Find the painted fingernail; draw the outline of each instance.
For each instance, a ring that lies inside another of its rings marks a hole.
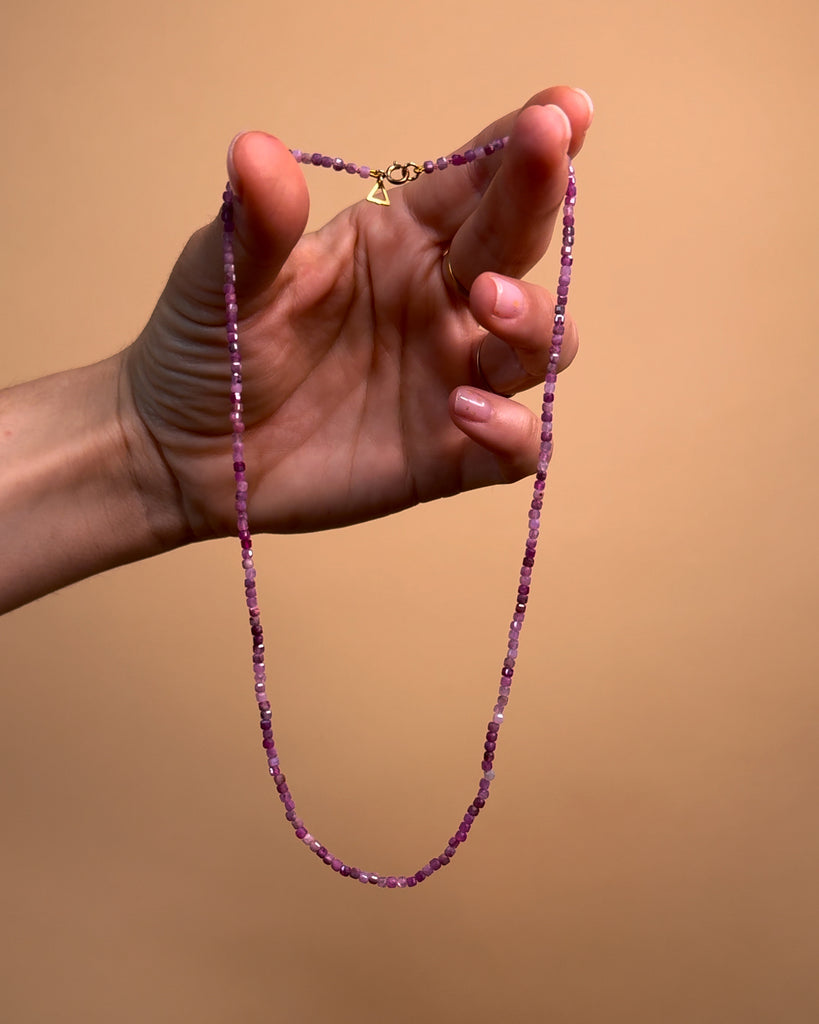
[[[584,90],[580,88],[574,87],[573,90],[582,97],[588,108],[587,128],[591,124],[594,116],[594,104],[589,94]]]
[[[560,107],[553,104],[549,104],[544,107],[558,116],[562,123],[562,137],[564,142],[568,143],[571,137],[572,131],[570,120],[565,112]]]
[[[479,391],[466,387],[460,387],[455,391],[454,407],[456,414],[467,420],[478,422],[487,422],[491,416],[492,412],[490,404]]]
[[[496,291],[493,313],[498,317],[511,319],[519,316],[523,309],[524,301],[524,296],[520,287],[512,281],[492,276]]]

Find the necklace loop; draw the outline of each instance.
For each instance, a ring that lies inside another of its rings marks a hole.
[[[248,513],[248,484],[246,473],[242,392],[242,362],[240,353],[234,246],[234,194],[229,182],[224,190],[221,217],[223,225],[223,254],[227,349],[230,357],[232,446],[237,534],[240,542],[246,601],[250,624],[255,698],[259,712],[264,754],[276,791],[295,836],[334,872],[366,884],[391,889],[413,888],[447,865],[467,838],[474,823],[489,798],[497,746],[510,695],[529,596],[541,522],[543,499],[553,446],[552,428],[555,381],[565,326],[565,316],[573,259],[576,189],[574,170],[570,165],[563,210],[560,267],[548,365],[542,397],[540,448],[530,506],[527,512],[528,530],[496,700],[483,742],[477,790],[444,850],[411,875],[385,875],[349,865],[329,851],[303,824],[282,767],[273,734],[272,711],[266,688],[265,650]],[[291,151],[299,161],[373,177],[377,180],[368,200],[389,206],[384,182],[403,184],[436,169],[430,160],[423,165],[394,163],[384,172],[313,154]],[[497,144],[492,143],[440,161],[439,170],[494,153]],[[475,364],[480,375],[479,351]]]

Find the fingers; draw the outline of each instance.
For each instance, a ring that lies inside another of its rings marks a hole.
[[[489,185],[480,203],[457,231],[450,246],[450,262],[459,280],[468,288],[480,273],[490,270],[518,277],[526,273],[542,256],[548,245],[566,188],[572,130],[570,121],[560,107],[550,105],[529,107],[521,112],[510,140],[504,150],[503,163]]]
[[[534,285],[493,274],[484,274],[475,281],[470,296],[470,308],[474,317],[489,333],[480,343],[479,364],[476,359],[473,365],[480,368],[480,378],[476,371],[475,384],[501,394],[513,394],[530,388],[543,381],[549,358],[551,335],[550,328],[554,318],[554,300],[545,290]],[[571,363],[578,349],[578,330],[571,317],[567,317],[558,367],[560,371]]]
[[[468,387],[459,387],[450,395],[450,413],[454,423],[482,449],[471,462],[465,465],[463,484],[465,488],[484,485],[488,482],[510,482],[534,472],[537,465],[539,448],[540,422],[532,411],[508,399]],[[494,464],[491,470],[487,468],[487,461]]]
[[[414,217],[437,234],[441,242],[452,239],[465,220],[473,213],[495,176],[506,161],[508,153],[505,149],[489,157],[475,161],[466,167],[448,169],[423,178],[402,193]],[[487,127],[470,142],[458,148],[459,153],[484,145],[494,140],[517,134],[519,130],[517,123],[523,111],[534,107],[557,106],[568,116],[571,127],[571,140],[567,151],[573,157],[580,149],[593,119],[593,105],[585,91],[558,85],[533,96],[522,109],[511,112]]]

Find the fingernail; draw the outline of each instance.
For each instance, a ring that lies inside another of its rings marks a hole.
[[[560,107],[553,104],[549,104],[544,107],[546,109],[556,113],[562,122],[563,133],[562,136],[564,142],[568,143],[571,137],[572,131],[570,120],[564,111]]]
[[[229,144],[226,161],[228,176],[237,199],[241,199],[238,176],[235,167],[233,156],[235,144],[248,131],[244,130],[236,134]]]
[[[479,391],[466,387],[459,387],[455,393],[454,406],[456,414],[467,420],[478,422],[487,422],[491,416],[492,410],[490,405]]]
[[[594,104],[589,94],[585,90],[575,87],[572,89],[583,98],[588,108],[588,114],[587,127],[591,125],[594,115]]]
[[[496,293],[493,312],[496,316],[510,319],[519,316],[522,311],[524,302],[524,295],[519,286],[512,281],[493,276]]]

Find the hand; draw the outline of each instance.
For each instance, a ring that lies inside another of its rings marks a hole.
[[[479,134],[473,145],[512,135],[502,152],[459,168],[452,167],[391,190],[388,210],[361,200],[316,232],[302,237],[308,210],[307,186],[301,169],[281,142],[260,132],[240,135],[229,158],[229,173],[237,196],[235,237],[240,340],[244,369],[245,439],[251,528],[275,532],[315,530],[362,521],[469,488],[515,480],[535,469],[540,422],[526,407],[488,391],[476,375],[475,352],[482,343],[481,368],[496,392],[513,394],[542,380],[547,360],[553,300],[541,289],[515,281],[544,255],[565,190],[568,160],[580,148],[592,115],[583,93],[554,87]],[[234,522],[220,221],[194,234],[179,260],[149,324],[122,360],[120,413],[130,446],[134,474],[148,500],[175,512],[181,536],[198,539],[230,533]],[[468,303],[446,286],[441,259],[447,248],[456,277],[471,289]],[[569,322],[561,358],[566,366],[576,350],[577,333]],[[507,311],[495,311],[498,285],[506,300]]]

